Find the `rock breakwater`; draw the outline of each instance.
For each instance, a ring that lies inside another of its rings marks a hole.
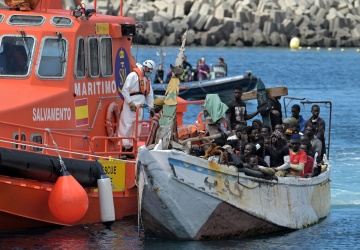
[[[239,0],[128,0],[123,2],[122,15],[134,18],[142,27],[134,41],[140,44],[168,46],[178,45],[184,31],[188,28],[187,46],[272,46],[287,47],[292,37],[296,36],[301,40],[301,46],[332,47],[360,47],[360,1],[355,0]],[[97,5],[102,13],[118,15],[120,8],[120,0],[98,0]],[[64,5],[70,9],[75,7],[77,1],[69,0],[63,0]]]

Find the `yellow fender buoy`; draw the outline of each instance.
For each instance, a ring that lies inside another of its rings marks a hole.
[[[298,49],[300,45],[300,39],[297,37],[293,37],[290,42],[290,48],[293,49]]]

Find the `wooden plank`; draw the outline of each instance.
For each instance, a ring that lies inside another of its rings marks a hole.
[[[267,97],[280,96],[284,96],[288,95],[288,91],[287,87],[283,86],[277,86],[279,87],[267,88],[266,87]],[[256,99],[257,97],[257,90],[255,89],[249,92],[244,92],[242,95],[241,99],[244,100],[249,100]]]

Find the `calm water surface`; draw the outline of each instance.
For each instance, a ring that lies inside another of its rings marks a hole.
[[[315,226],[301,230],[268,236],[264,236],[247,239],[197,242],[183,242],[162,240],[150,235],[144,235],[143,231],[138,232],[137,218],[129,218],[115,223],[112,231],[105,230],[101,224],[74,227],[70,228],[62,227],[49,230],[32,230],[0,235],[0,249],[152,249],[360,249],[360,149],[359,145],[360,137],[359,95],[360,91],[360,54],[355,49],[346,49],[342,53],[338,48],[331,51],[322,48],[320,51],[303,49],[294,51],[282,48],[193,48],[186,49],[189,62],[194,65],[199,58],[205,57],[208,64],[216,63],[218,57],[223,56],[228,65],[229,75],[241,74],[247,70],[252,70],[255,75],[261,78],[267,87],[282,86],[287,86],[291,97],[306,97],[309,101],[330,100],[333,105],[330,161],[332,170],[331,181],[331,190],[332,204],[330,216]],[[159,59],[156,55],[160,48],[134,47],[133,52],[139,62],[150,58],[159,63]],[[189,123],[195,121],[201,105],[190,105],[184,121]],[[174,64],[178,48],[162,48],[166,55],[166,64]],[[311,116],[310,105],[301,106],[301,113],[306,119]],[[256,106],[255,102],[248,102],[249,113],[255,111]],[[322,111],[320,116],[327,117],[325,106],[320,105]]]

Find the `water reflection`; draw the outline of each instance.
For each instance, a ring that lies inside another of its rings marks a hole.
[[[140,231],[140,238],[139,236],[137,224],[137,217],[130,217],[114,223],[111,231],[104,228],[103,224],[95,224],[72,227],[61,227],[37,229],[29,229],[29,230],[0,234],[0,249],[14,249],[18,250],[25,249],[37,249],[41,250],[50,249],[62,249],[76,250],[89,249],[143,249],[143,231]]]

